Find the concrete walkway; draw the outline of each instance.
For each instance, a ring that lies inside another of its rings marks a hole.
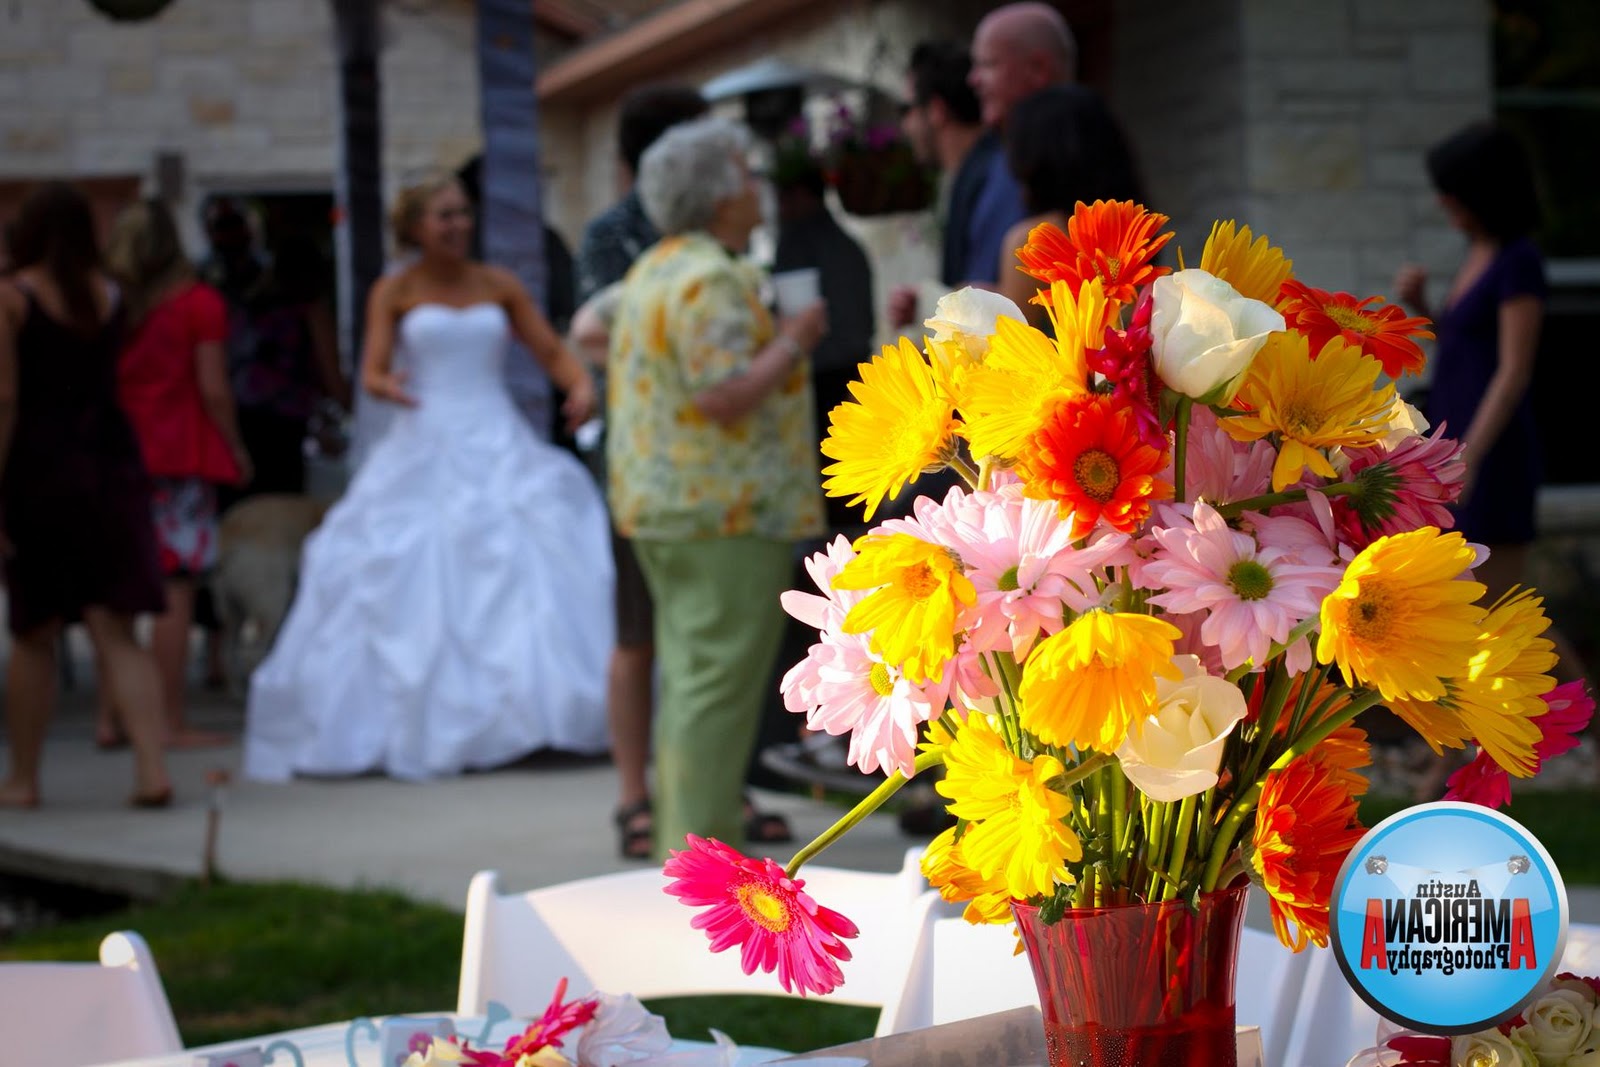
[[[609,761],[537,757],[506,769],[423,784],[402,783],[378,777],[271,784],[235,781],[225,789],[216,864],[223,877],[242,881],[295,880],[343,887],[382,886],[460,909],[473,872],[496,867],[506,888],[525,889],[642,865],[619,859],[611,818],[616,789]],[[93,747],[90,694],[68,692],[52,728],[44,759],[43,804],[32,812],[0,810],[0,870],[139,894],[155,892],[174,879],[198,877],[203,869],[209,792],[205,775],[214,768],[238,773],[239,748],[171,753],[177,804],[165,811],[134,811],[124,805],[131,788],[131,758],[127,752],[102,752]],[[827,852],[824,862],[861,869],[898,870],[907,848],[923,842],[903,835],[892,817],[874,816]],[[800,841],[771,852],[780,861],[839,816],[840,809],[796,795],[756,792],[759,806],[787,815]],[[190,717],[195,725],[238,735],[243,711],[222,698],[198,696]]]

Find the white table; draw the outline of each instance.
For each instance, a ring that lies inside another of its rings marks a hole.
[[[278,1041],[288,1041],[300,1052],[304,1067],[348,1067],[347,1038],[352,1020],[199,1047],[161,1056],[115,1061],[98,1067],[191,1067],[207,1061],[203,1057],[234,1053],[251,1048],[264,1050]],[[475,1041],[483,1030],[484,1017],[461,1016],[450,1012],[418,1013],[405,1018],[450,1019],[459,1034]],[[783,1051],[752,1046],[739,1046],[738,1067],[752,1067],[792,1055]],[[378,1067],[380,1050],[376,1041],[362,1032],[354,1044],[359,1067]],[[512,1019],[492,1027],[485,1045],[500,1048],[509,1037],[525,1028],[529,1019]],[[270,1067],[292,1067],[294,1059],[280,1052],[270,1063]],[[710,1042],[675,1040],[674,1049],[709,1047]],[[373,1023],[380,1026],[387,1017],[373,1017]]]
[[[736,1067],[786,1063],[799,1067],[812,1057],[858,1057],[884,1067],[939,1062],[953,1064],[952,1056],[971,1052],[973,1067],[993,1065],[995,1048],[985,1045],[999,1040],[1012,1054],[1037,1055],[1037,1067],[1045,1067],[1043,1036],[1037,1008],[1025,1008],[810,1053],[790,1053],[754,1046],[740,1046]],[[348,1067],[347,1042],[351,1022],[345,1021],[197,1048],[162,1056],[116,1061],[98,1067],[193,1067],[208,1061],[201,1058],[254,1048],[264,1050],[278,1041],[291,1042],[300,1053],[304,1067]],[[1258,1026],[1238,1026],[1238,1067],[1264,1067]],[[449,1018],[460,1034],[475,1040],[483,1030],[484,1019],[441,1012],[405,1018]],[[492,1027],[485,1044],[497,1048],[527,1025],[527,1019],[512,1019]],[[360,1067],[378,1067],[380,1051],[375,1040],[361,1035],[354,1045]],[[674,1040],[674,1049],[709,1048],[709,1042]],[[291,1067],[293,1058],[279,1053],[269,1067]],[[935,1048],[942,1058],[929,1060]],[[374,1017],[373,1022],[380,1025],[385,1017]]]

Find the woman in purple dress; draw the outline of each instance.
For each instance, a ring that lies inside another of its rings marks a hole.
[[[1437,321],[1437,340],[1426,417],[1462,443],[1467,475],[1456,511],[1457,527],[1469,540],[1490,546],[1492,557],[1475,572],[1494,597],[1521,581],[1530,545],[1535,537],[1535,502],[1543,471],[1530,391],[1546,296],[1543,257],[1530,236],[1539,223],[1539,208],[1531,168],[1520,143],[1506,131],[1485,123],[1468,127],[1432,148],[1426,157],[1430,177],[1451,223],[1468,238],[1467,253],[1440,308],[1431,311],[1424,297],[1426,275],[1419,267],[1404,267],[1395,283],[1400,299]]]
[[[117,402],[117,363],[122,321],[115,289],[102,269],[90,206],[81,193],[65,184],[47,184],[30,194],[6,236],[14,274],[0,285],[0,543],[13,644],[4,687],[10,770],[0,786],[0,809],[37,806],[41,750],[56,693],[56,656],[63,624],[85,621],[104,662],[114,703],[122,710],[135,758],[134,807],[166,807],[172,795],[162,753],[161,684],[153,661],[134,638],[134,615],[162,611],[164,604],[150,499],[151,487],[131,428]]]

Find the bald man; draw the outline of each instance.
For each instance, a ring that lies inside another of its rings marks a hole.
[[[1046,87],[1071,82],[1076,79],[1077,55],[1076,41],[1064,17],[1054,7],[1042,2],[1019,2],[999,7],[981,19],[973,38],[970,82],[980,101],[984,124],[992,128],[1002,128],[1011,109],[1023,98]]]

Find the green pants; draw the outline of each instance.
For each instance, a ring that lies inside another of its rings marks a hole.
[[[736,848],[743,848],[742,788],[748,760],[755,739],[784,625],[780,596],[792,577],[793,547],[789,542],[746,536],[677,541],[638,539],[633,542],[654,603],[654,636],[661,691],[653,722],[654,816],[657,855],[664,859],[668,849],[682,849],[687,832],[718,839]]]

